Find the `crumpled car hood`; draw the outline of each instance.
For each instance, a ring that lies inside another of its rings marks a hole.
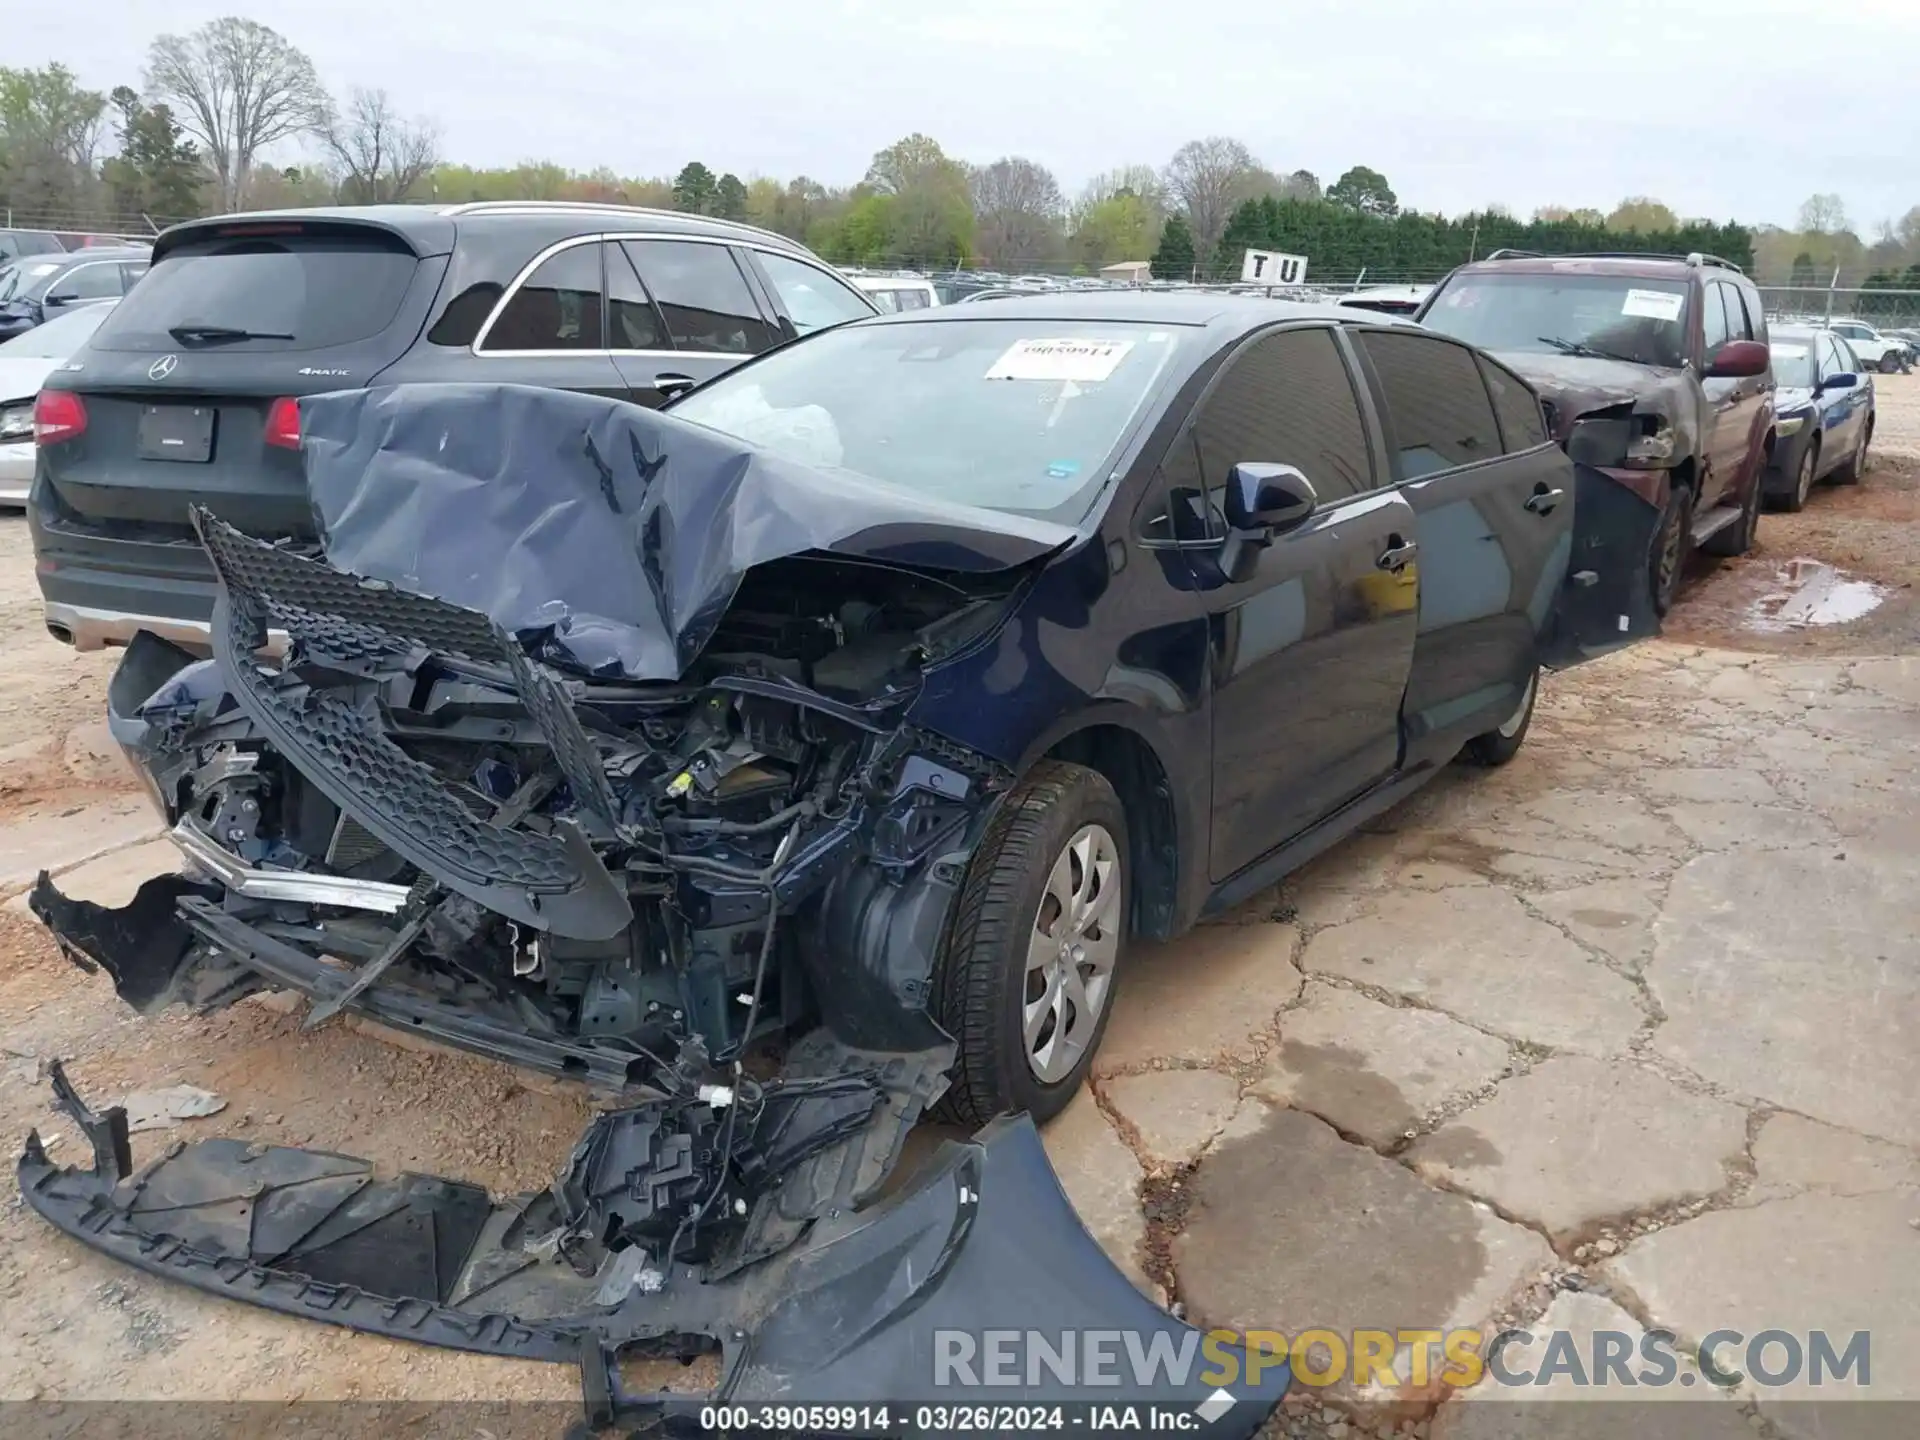
[[[1632,403],[1636,409],[1680,419],[1685,372],[1658,367],[1590,357],[1526,352],[1501,352],[1496,358],[1522,376],[1555,406],[1557,422],[1555,439],[1564,443],[1574,421],[1582,414],[1622,403]]]
[[[1070,544],[1078,532],[1054,523],[942,501],[843,472],[827,472],[784,460],[727,435],[625,402],[525,385],[419,384],[323,394],[300,402],[308,492],[327,557],[336,568],[478,611],[516,635],[550,631],[546,647],[597,675],[635,680],[677,680],[703,649],[748,568],[784,557],[819,551],[912,567],[972,572],[1002,570],[1030,562]]]

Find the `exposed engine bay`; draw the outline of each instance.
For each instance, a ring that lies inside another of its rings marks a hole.
[[[121,1112],[96,1115],[57,1075],[57,1098],[93,1141],[93,1169],[56,1168],[31,1136],[19,1172],[27,1202],[67,1233],[145,1269],[270,1307],[433,1344],[581,1364],[592,1419],[661,1412],[663,1398],[624,1394],[616,1370],[625,1356],[723,1354],[722,1398],[925,1395],[934,1314],[955,1325],[1102,1324],[1193,1334],[1133,1290],[1077,1224],[1027,1122],[997,1122],[968,1145],[948,1145],[913,1191],[880,1199],[910,1129],[942,1095],[956,1048],[929,1008],[950,911],[997,798],[1015,778],[1002,766],[908,721],[926,670],[994,635],[1055,535],[993,534],[996,563],[955,563],[948,517],[901,562],[896,540],[836,554],[790,540],[691,567],[666,543],[677,517],[652,506],[678,434],[668,419],[585,397],[541,394],[563,432],[582,404],[618,413],[628,445],[591,429],[577,499],[642,537],[631,547],[658,608],[615,618],[575,603],[529,627],[526,587],[472,559],[446,582],[475,604],[429,597],[362,545],[357,571],[243,534],[204,510],[192,517],[219,581],[206,660],[143,632],[110,682],[109,717],[188,863],[115,910],[68,898],[43,874],[29,903],[76,965],[105,972],[135,1010],[216,1009],[268,988],[304,994],[311,1026],[345,1010],[482,1055],[590,1083],[610,1101],[547,1191],[505,1199],[439,1176],[381,1178],[355,1158],[206,1140],[134,1171]],[[437,537],[364,513],[364,492],[314,471],[323,535],[372,537],[396,555],[427,555]],[[1271,1401],[1206,1424],[1207,1433],[1251,1434]],[[874,529],[854,502],[833,522],[847,534]],[[845,1328],[819,1333],[820,1313],[848,1316]],[[445,524],[424,501],[410,523]]]

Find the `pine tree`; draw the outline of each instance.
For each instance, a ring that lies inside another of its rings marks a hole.
[[[1163,228],[1159,243],[1150,261],[1150,272],[1156,279],[1171,280],[1188,280],[1192,277],[1196,261],[1196,254],[1193,234],[1184,217],[1177,214],[1168,218]]]

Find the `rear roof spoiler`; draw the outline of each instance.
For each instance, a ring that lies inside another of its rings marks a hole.
[[[154,239],[152,259],[156,264],[180,245],[226,235],[339,234],[371,230],[398,241],[418,258],[452,252],[456,234],[456,224],[440,211],[428,207],[378,206],[293,210],[222,215],[186,221],[168,228]]]

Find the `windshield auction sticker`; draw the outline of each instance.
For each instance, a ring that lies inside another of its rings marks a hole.
[[[1678,321],[1685,299],[1683,294],[1629,288],[1621,307],[1621,315],[1667,321]]]
[[[1097,382],[1107,380],[1134,345],[1132,341],[1061,338],[1036,338],[1017,341],[995,361],[983,378],[990,380]]]

